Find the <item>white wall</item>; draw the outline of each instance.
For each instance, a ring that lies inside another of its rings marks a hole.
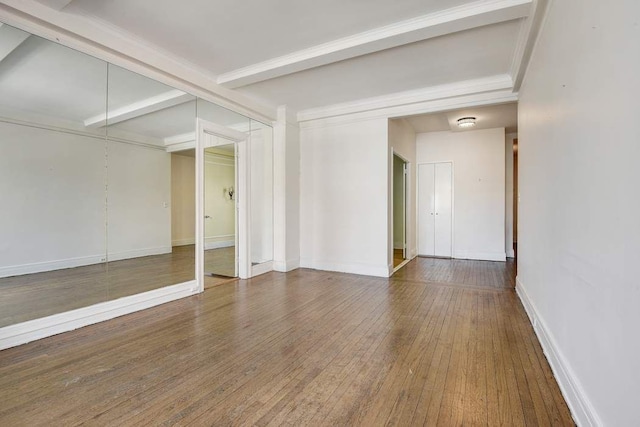
[[[195,244],[195,157],[173,153],[171,156],[171,212],[172,224],[171,228],[172,236],[172,246],[177,246]]]
[[[250,170],[251,192],[250,196],[251,234],[251,263],[261,263],[273,260],[273,233],[274,229],[273,194],[274,183],[273,176],[273,147],[272,128],[256,124],[258,128],[251,131],[250,144]]]
[[[286,106],[279,106],[278,111],[278,119],[273,125],[274,163],[274,250],[274,270],[285,272],[298,268],[300,264],[300,132],[293,114],[288,114]]]
[[[235,201],[230,199],[226,190],[232,186],[237,191],[236,184],[235,159],[233,152],[227,152],[218,148],[212,147],[205,150],[204,163],[204,214],[209,217],[204,219],[205,250],[234,246],[236,239],[236,208]]]
[[[417,170],[416,161],[416,135],[410,124],[406,120],[400,119],[395,120],[389,120],[388,129],[388,139],[390,149],[407,161],[408,165],[407,193],[408,197],[407,202],[407,217],[406,221],[407,243],[407,258],[411,259],[417,255],[417,233],[416,210],[416,174]],[[393,264],[393,253],[390,249],[388,262]],[[392,243],[393,236],[388,237]]]
[[[110,142],[106,152],[104,139],[90,137],[6,123],[0,123],[0,258],[0,277],[99,263],[107,259],[114,260],[170,251],[170,184],[169,155],[161,150]],[[105,174],[105,155],[108,155],[108,178]]]
[[[305,267],[386,277],[389,273],[389,207],[389,171],[388,120],[384,118],[341,124],[326,124],[306,126],[301,129],[300,157],[301,183],[301,216],[300,238],[301,266]]]
[[[171,163],[170,154],[161,150],[123,143],[109,142],[107,168],[108,176],[107,209],[108,221],[108,260],[113,261],[123,259],[171,252]]]
[[[622,0],[614,3],[595,0],[555,0],[551,4],[520,93],[519,118],[519,184],[518,289],[532,317],[538,334],[575,416],[581,425],[640,426],[638,405],[640,394],[640,283],[636,267],[640,250],[640,201],[638,186],[640,182],[640,128],[637,121],[640,90],[640,23],[640,3],[634,0]]]
[[[483,130],[459,132],[437,132],[421,133],[417,135],[417,163],[453,162],[454,186],[453,258],[505,261],[505,128]]]
[[[285,207],[286,211],[286,272],[298,267],[300,263],[300,196],[301,189],[300,166],[300,128],[287,122],[286,135],[286,203]]]
[[[106,260],[105,161],[104,139],[94,138],[5,123],[0,123],[0,277],[92,264]]]
[[[507,134],[505,140],[505,248],[507,257],[512,258],[515,256],[514,247],[514,203],[514,154],[513,145],[514,141],[517,137],[517,134]]]

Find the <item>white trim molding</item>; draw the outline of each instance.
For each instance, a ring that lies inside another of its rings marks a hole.
[[[300,258],[300,268],[308,268],[320,270],[346,273],[387,278],[389,277],[393,269],[393,265],[374,265],[359,263],[321,262]]]
[[[520,88],[524,79],[525,73],[533,53],[536,42],[550,2],[549,0],[533,0],[532,9],[528,18],[524,21],[519,34],[510,70],[510,74],[514,83],[514,91],[518,91]]]
[[[30,34],[21,30],[5,25],[0,22],[0,62],[2,62],[7,56],[21,45],[26,39],[30,37]]]
[[[205,237],[204,250],[210,250],[235,246],[236,242],[235,235],[223,235],[225,236]]]
[[[392,94],[322,107],[300,111],[297,116],[300,126],[312,126],[307,122],[316,122],[321,120],[332,121],[342,120],[367,119],[386,116],[391,118],[428,113],[476,105],[483,105],[512,102],[517,101],[517,94],[512,92],[513,84],[510,76],[505,74],[465,81]]]
[[[172,240],[172,246],[179,246],[194,245],[195,243],[195,237],[191,238],[179,239]]]
[[[274,265],[273,261],[267,261],[259,264],[253,265],[251,267],[251,277],[253,277],[267,273],[273,271],[274,267]]]
[[[4,0],[0,5],[0,21],[36,35],[61,44],[151,78],[262,122],[268,123],[276,118],[275,106],[266,105],[240,93],[217,84],[215,76],[182,58],[178,57],[158,46],[153,45],[94,16],[66,13],[47,4],[33,0]]]
[[[491,261],[499,261],[503,262],[506,261],[506,252],[481,252],[462,250],[455,250],[453,253],[453,258],[458,259],[478,260]]]
[[[273,267],[274,271],[283,272],[289,272],[294,270],[300,268],[300,259],[296,258],[297,259],[290,259],[283,262],[281,261],[273,261]]]
[[[144,99],[135,102],[107,112],[86,119],[84,122],[85,127],[94,128],[100,128],[107,125],[112,125],[139,117],[155,112],[191,101],[195,100],[194,96],[179,90],[174,89],[169,91]]]
[[[579,380],[561,351],[555,339],[549,330],[544,320],[540,315],[519,277],[516,277],[516,292],[519,297],[528,316],[538,339],[572,415],[577,425],[595,427],[604,425],[596,412]]]
[[[523,18],[529,15],[533,0],[480,0],[420,16],[321,44],[225,73],[217,77],[217,83],[230,88],[235,88],[356,57],[416,42],[502,22]]]
[[[18,265],[0,267],[0,278],[45,272],[93,265],[103,263],[154,255],[167,254],[172,252],[172,246],[161,246],[163,247],[147,248],[104,254],[97,254],[86,256],[63,259],[44,261]]]
[[[71,268],[93,265],[106,262],[106,254],[96,255],[70,258],[66,259],[37,262],[32,263],[0,267],[0,278],[24,275]]]
[[[0,350],[24,344],[36,340],[61,333],[66,332],[145,309],[196,294],[199,290],[195,280],[150,291],[65,312],[0,328]]]

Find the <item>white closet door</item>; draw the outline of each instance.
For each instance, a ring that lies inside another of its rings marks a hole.
[[[434,255],[440,257],[452,257],[452,163],[437,163],[435,166],[435,192],[435,244]]]
[[[434,192],[435,186],[435,171],[434,164],[424,164],[419,166],[418,171],[418,189],[419,193],[418,198],[418,254],[426,256],[435,256],[435,196]]]

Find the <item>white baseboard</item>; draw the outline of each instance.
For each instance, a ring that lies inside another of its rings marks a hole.
[[[515,258],[515,252],[512,248],[508,250],[507,251],[506,256],[509,258]]]
[[[557,381],[575,422],[579,426],[602,426],[603,424],[586,394],[580,382],[559,348],[556,341],[538,312],[534,303],[528,295],[524,286],[517,276],[516,281],[516,291],[523,305]]]
[[[235,246],[235,240],[225,240],[223,241],[205,241],[205,245],[204,246],[205,250],[217,249],[222,248]]]
[[[267,261],[253,266],[251,266],[251,277],[254,277],[274,270],[274,265],[273,261]]]
[[[172,246],[179,246],[194,245],[195,243],[195,236],[194,238],[180,239],[172,240]]]
[[[193,295],[199,292],[196,280],[174,285],[90,306],[21,323],[0,328],[0,350],[20,345],[39,339],[69,331],[162,304],[171,301]]]
[[[292,271],[299,268],[300,266],[300,260],[298,259],[289,259],[291,260],[281,261],[274,261],[273,263],[273,267],[274,271],[283,272],[287,272]]]
[[[44,272],[91,265],[107,261],[105,255],[102,255],[95,255],[58,260],[39,262],[19,265],[0,267],[0,278],[14,276]]]
[[[115,261],[140,257],[170,253],[173,249],[169,246],[164,247],[146,248],[120,252],[109,253],[107,257],[104,255],[96,255],[32,263],[12,266],[0,267],[0,278],[45,272],[91,265],[97,264],[107,261]]]
[[[453,258],[460,259],[478,260],[495,261],[506,261],[506,252],[479,252],[460,250],[456,250],[453,255]]]
[[[108,261],[116,261],[135,258],[156,255],[167,254],[172,252],[172,246],[162,246],[164,247],[147,248],[111,253],[108,256]]]
[[[301,267],[327,271],[341,272],[362,275],[381,277],[389,277],[390,274],[389,265],[379,265],[381,266],[357,263],[342,263],[330,262],[314,261],[306,259],[300,259],[300,265]]]

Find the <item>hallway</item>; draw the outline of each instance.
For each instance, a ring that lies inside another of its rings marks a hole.
[[[409,425],[573,425],[573,421],[525,313],[513,289],[514,264],[504,263],[416,258],[390,279],[300,269],[287,274],[273,273],[214,287],[203,294],[0,352],[0,425],[65,425],[85,423],[117,425],[162,424],[231,425]]]

